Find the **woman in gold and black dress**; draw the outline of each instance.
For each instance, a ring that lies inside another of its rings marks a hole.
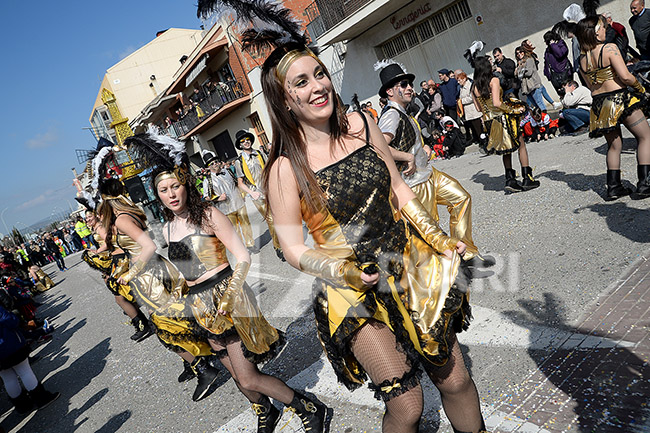
[[[339,380],[350,389],[360,386],[369,375],[376,397],[386,403],[383,432],[417,432],[423,402],[418,373],[420,365],[440,390],[444,409],[456,432],[476,432],[483,429],[477,390],[465,367],[455,334],[467,326],[469,318],[467,285],[458,274],[460,258],[466,247],[463,243],[446,236],[400,176],[381,132],[373,122],[360,113],[345,115],[325,67],[317,57],[301,43],[277,47],[265,62],[262,71],[262,84],[273,126],[273,146],[265,174],[269,206],[286,259],[293,266],[316,277],[313,288],[315,314],[320,339]],[[302,229],[304,219],[317,247],[305,246]]]
[[[176,268],[166,259],[156,253],[156,246],[148,233],[145,214],[128,199],[124,196],[124,186],[116,179],[104,179],[98,186],[103,200],[99,208],[102,223],[106,230],[105,241],[109,249],[116,247],[124,251],[125,256],[117,260],[112,272],[119,285],[129,285],[132,293],[139,304],[149,309],[151,322],[155,328],[156,334],[165,347],[178,354],[191,365],[198,378],[198,384],[192,398],[197,402],[206,395],[210,386],[218,378],[218,371],[209,365],[206,356],[211,355],[211,348],[195,320],[184,313],[186,309],[184,297],[188,289],[184,279]]]
[[[171,138],[157,135],[155,130],[136,135],[126,140],[129,149],[137,155],[142,165],[152,168],[153,188],[164,207],[163,212],[167,222],[162,230],[169,245],[168,258],[182,273],[189,287],[185,303],[187,317],[193,317],[203,330],[203,334],[224,366],[228,369],[240,390],[250,402],[258,418],[257,433],[272,433],[282,413],[271,402],[269,397],[276,399],[299,415],[307,432],[322,432],[326,408],[290,388],[280,379],[260,372],[256,364],[271,359],[283,342],[282,334],[269,324],[259,309],[253,292],[245,282],[250,264],[250,255],[227,216],[207,201],[202,201],[193,177],[185,169],[186,161],[177,166],[174,158],[161,156],[162,143],[169,143]],[[237,264],[231,269],[227,256],[227,250],[236,258]],[[180,148],[185,147],[177,141]]]
[[[106,232],[93,210],[89,209],[86,213],[86,223],[99,247],[97,250],[84,250],[82,258],[90,267],[101,272],[106,285],[113,295],[117,304],[130,319],[135,329],[135,333],[130,338],[137,342],[143,341],[154,332],[147,318],[138,306],[134,298],[128,285],[121,285],[117,283],[117,278],[114,273],[119,261],[125,257],[124,253],[120,248],[115,248],[111,251],[104,240],[106,236]]]
[[[622,147],[622,138],[620,126],[624,124],[637,140],[637,168],[638,180],[636,192],[637,199],[650,197],[650,127],[642,110],[648,104],[644,88],[628,70],[617,46],[612,43],[605,43],[608,24],[603,16],[590,16],[580,21],[576,28],[576,36],[584,53],[580,60],[580,72],[590,87],[593,99],[590,120],[590,137],[605,136],[608,146],[606,161],[607,165],[607,185],[606,200],[613,200],[628,195],[633,192],[621,184],[620,158]]]
[[[526,104],[516,99],[511,95],[504,99],[503,92],[498,78],[493,75],[492,65],[487,57],[482,56],[475,59],[474,83],[472,93],[476,108],[483,113],[483,121],[488,134],[488,143],[486,147],[489,154],[494,153],[502,155],[506,181],[505,191],[518,192],[525,191],[539,187],[540,183],[532,177],[532,169],[529,164],[528,152],[520,125],[520,121],[527,108]],[[518,151],[523,181],[520,185],[516,178],[516,173],[512,166],[512,154]]]

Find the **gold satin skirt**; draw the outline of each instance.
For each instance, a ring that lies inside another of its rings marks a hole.
[[[109,276],[112,270],[113,260],[109,251],[105,251],[100,253],[93,253],[88,250],[84,250],[82,256],[82,260],[87,263],[90,267],[99,271]]]
[[[179,352],[186,351],[196,357],[201,356],[206,356],[211,354],[211,347],[206,339],[202,338],[201,333],[196,324],[193,320],[180,317],[174,317],[167,312],[153,312],[150,316],[151,321],[156,329],[156,334],[165,347],[175,352]]]
[[[635,92],[631,92],[626,88],[615,91],[603,93],[594,96],[590,113],[590,138],[598,137],[618,129],[622,121],[636,110],[645,108],[646,101],[644,96]]]
[[[36,276],[37,275],[40,282],[44,287],[44,290],[48,290],[53,287],[55,285],[53,281],[43,270],[39,268],[36,272]]]
[[[320,341],[340,381],[352,390],[359,386],[366,380],[366,373],[349,348],[349,341],[357,330],[371,319],[384,323],[395,333],[399,344],[409,359],[415,362],[426,362],[436,366],[444,365],[448,359],[453,341],[453,334],[467,328],[470,317],[469,299],[467,285],[458,286],[457,281],[460,259],[456,252],[451,260],[436,254],[431,247],[418,237],[408,234],[409,241],[403,254],[404,268],[400,282],[384,274],[377,288],[362,292],[346,287],[336,287],[328,281],[317,278],[314,283],[315,298],[314,309]]]
[[[128,271],[129,259],[123,254],[111,256],[111,270],[105,281],[107,287],[114,296],[121,296],[129,302],[135,305],[135,300],[130,286],[119,284],[117,281],[121,275]]]
[[[219,315],[217,309],[221,297],[229,285],[232,274],[232,268],[226,268],[207,280],[195,286],[190,287],[187,297],[188,303],[195,321],[207,332],[207,337],[217,341],[227,338],[236,334],[243,343],[245,356],[253,362],[257,363],[265,361],[271,358],[282,341],[281,333],[268,323],[258,306],[254,295],[249,286],[245,284],[242,291],[238,293],[233,306],[233,311],[226,315]]]

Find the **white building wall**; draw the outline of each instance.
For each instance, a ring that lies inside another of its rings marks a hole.
[[[423,44],[426,53],[413,49],[396,57],[408,70],[416,75],[416,91],[419,91],[419,80],[432,78],[439,82],[436,71],[441,68],[462,68],[471,75],[470,66],[462,55],[475,37],[485,42],[485,53],[491,53],[493,48],[500,46],[507,58],[514,58],[514,50],[523,40],[528,39],[537,47],[536,51],[540,59],[540,75],[551,96],[558,98],[552,86],[543,75],[543,60],[545,48],[543,35],[562,19],[563,10],[573,2],[566,0],[489,0],[468,0],[473,18],[450,29]],[[417,0],[408,4],[398,11],[385,17],[382,21],[347,43],[346,61],[341,93],[344,102],[349,103],[353,94],[357,93],[361,102],[369,100],[377,107],[379,98],[377,94],[380,85],[379,74],[373,70],[373,64],[382,58],[379,46],[405,30],[430,17],[447,6],[453,4],[456,0],[431,1]],[[614,20],[628,26],[627,22],[630,16],[628,0],[603,0],[599,12],[611,12]],[[393,23],[407,17],[409,13],[426,6],[431,11],[416,20],[395,29]],[[631,46],[635,44],[631,29],[627,28]],[[465,40],[462,45],[458,40]],[[565,42],[571,47],[570,41]]]

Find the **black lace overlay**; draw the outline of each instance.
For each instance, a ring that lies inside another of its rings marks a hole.
[[[401,220],[395,221],[392,208],[389,204],[391,191],[390,174],[385,164],[369,144],[350,154],[343,159],[317,172],[316,176],[325,195],[328,210],[341,227],[347,242],[353,249],[360,262],[373,261],[379,263],[381,269],[399,280],[403,270],[402,255],[407,243],[405,226]]]
[[[168,253],[169,260],[173,263],[188,281],[193,281],[197,279],[206,272],[206,268],[195,252],[191,244],[191,236],[187,236],[179,241],[169,242]]]

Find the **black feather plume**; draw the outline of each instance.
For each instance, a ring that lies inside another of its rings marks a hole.
[[[600,0],[584,0],[583,5],[583,9],[584,11],[587,16],[593,16],[597,15],[597,10],[600,6]]]
[[[292,11],[284,7],[281,2],[274,0],[198,0],[197,15],[205,19],[213,15],[219,16],[229,13],[233,14],[237,22],[252,27],[243,32],[245,37],[244,45],[251,49],[272,47],[291,42],[306,45],[307,39],[300,22],[292,17]]]
[[[132,157],[141,167],[154,168],[160,168],[164,170],[173,170],[175,166],[174,160],[169,155],[163,148],[161,144],[146,133],[141,133],[127,138],[125,142]]]

